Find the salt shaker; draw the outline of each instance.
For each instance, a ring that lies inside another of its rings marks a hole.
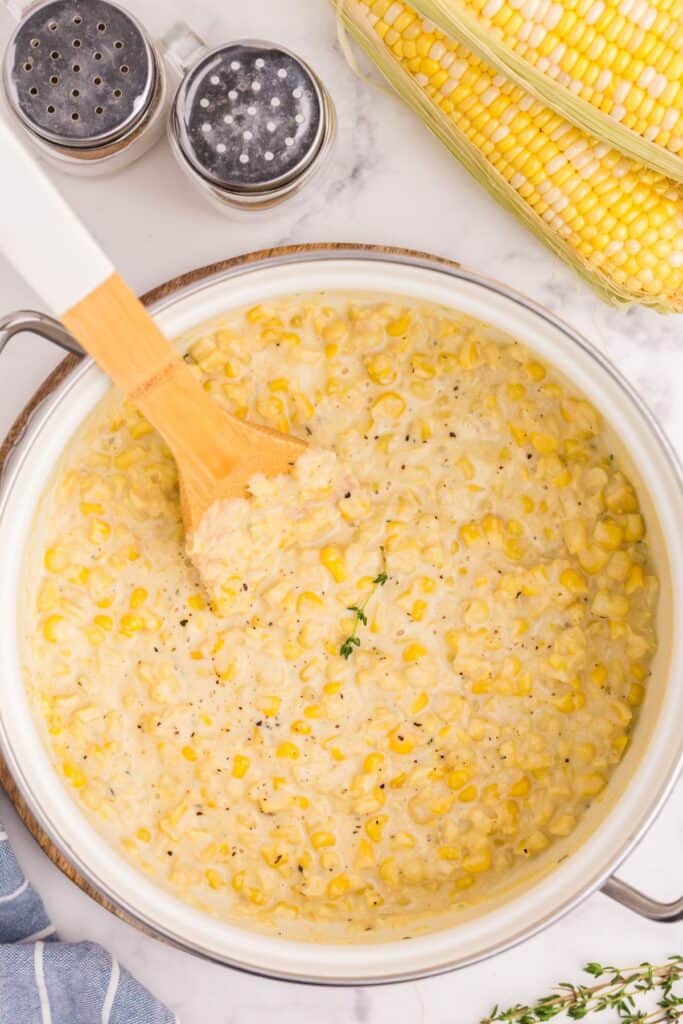
[[[61,170],[77,174],[103,174],[121,168],[141,156],[163,135],[168,91],[163,62],[141,25],[130,13],[109,0],[56,0],[30,5],[15,1],[6,5],[20,19],[6,50],[3,71],[4,94],[7,106],[41,156],[56,164]]]

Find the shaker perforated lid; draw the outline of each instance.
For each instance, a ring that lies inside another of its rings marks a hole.
[[[9,103],[27,128],[48,142],[75,148],[98,147],[112,143],[132,131],[148,110],[155,92],[157,75],[156,60],[143,31],[132,16],[114,4],[100,0],[51,0],[31,9],[14,32],[5,56],[4,81]]]
[[[299,178],[314,164],[329,130],[329,112],[324,91],[312,70],[298,57],[282,47],[259,41],[239,41],[208,52],[188,73],[179,88],[173,105],[172,129],[182,156],[203,179],[221,190],[249,195],[270,193]]]

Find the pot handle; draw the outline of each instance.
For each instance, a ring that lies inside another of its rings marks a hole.
[[[83,350],[62,324],[55,319],[47,315],[36,311],[22,310],[10,314],[0,319],[0,355],[9,342],[16,334],[26,331],[34,333],[56,344],[67,352],[78,355],[84,355]]]
[[[667,903],[658,901],[648,896],[617,877],[612,875],[604,884],[601,891],[606,895],[638,914],[651,920],[661,922],[670,923],[683,920],[683,898]]]

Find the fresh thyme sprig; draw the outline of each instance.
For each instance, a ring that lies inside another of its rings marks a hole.
[[[665,964],[655,965],[645,962],[636,967],[621,969],[590,961],[583,970],[595,979],[603,979],[597,984],[590,986],[560,983],[551,994],[541,998],[531,1005],[517,1004],[503,1011],[497,1005],[480,1024],[500,1022],[507,1024],[537,1024],[562,1014],[573,1020],[579,1020],[592,1014],[611,1009],[619,1021],[628,1024],[671,1024],[683,1019],[683,995],[675,992],[674,987],[683,977],[683,955],[670,956]],[[654,1009],[640,1009],[636,1001],[645,993],[656,992],[659,996]]]
[[[388,575],[386,571],[386,559],[384,547],[380,547],[382,566],[382,570],[372,579],[373,586],[362,605],[347,606],[347,610],[354,613],[354,622],[352,632],[344,641],[340,647],[339,652],[344,659],[348,659],[356,647],[360,646],[361,641],[358,632],[360,626],[369,624],[365,610],[369,602],[380,587],[385,585],[388,579]]]

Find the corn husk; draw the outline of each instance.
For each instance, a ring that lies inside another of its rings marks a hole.
[[[571,90],[568,80],[563,82],[528,62],[519,50],[503,40],[490,21],[465,0],[415,0],[415,9],[484,60],[565,118],[636,161],[642,163],[679,182],[683,182],[683,84],[680,91],[678,117],[671,131],[673,140],[664,146],[620,122],[606,107],[610,100],[610,91],[606,90],[590,99],[583,98]],[[672,18],[671,31],[683,36],[683,5],[680,14]],[[658,0],[650,0],[650,7],[656,10]],[[573,6],[572,10],[585,9],[586,4]]]
[[[605,300],[613,304],[639,303],[662,312],[683,312],[683,186],[613,151],[589,135],[582,136],[586,146],[595,148],[611,162],[612,173],[601,177],[604,210],[597,209],[597,215],[611,216],[610,211],[629,199],[635,189],[643,195],[644,207],[660,202],[664,211],[660,233],[678,247],[671,257],[673,265],[660,266],[652,278],[636,285],[623,281],[619,266],[620,254],[601,251],[582,253],[570,233],[560,230],[553,218],[541,216],[522,195],[523,189],[516,190],[433,100],[414,75],[408,72],[374,30],[366,4],[359,0],[332,0],[341,20],[403,101],[416,111],[427,126],[489,192],[559,256],[572,266]],[[507,82],[506,87],[530,115],[545,109],[516,85]],[[578,168],[574,174],[574,184],[584,177]],[[482,65],[488,75],[492,74],[486,65]],[[503,81],[498,74],[495,81]]]

